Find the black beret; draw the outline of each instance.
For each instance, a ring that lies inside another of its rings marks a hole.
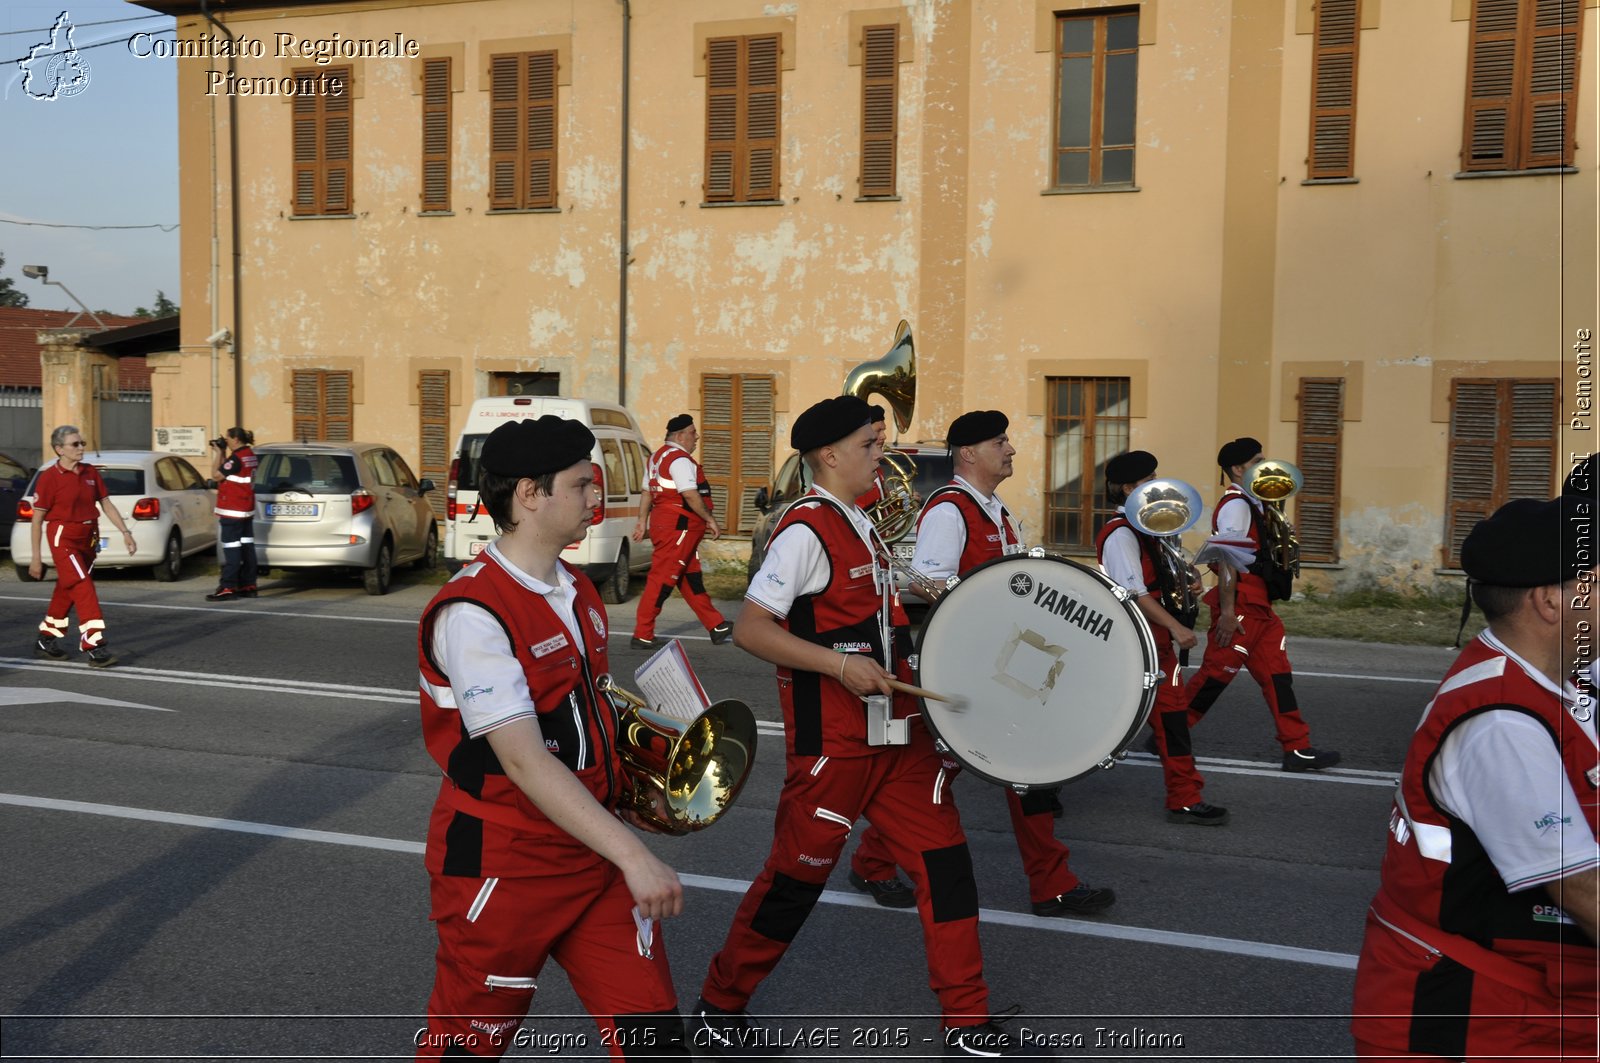
[[[885,422],[886,412],[884,408],[873,403],[870,408],[871,412],[870,417],[872,423],[876,424]]]
[[[953,421],[947,434],[947,442],[951,448],[978,444],[1004,434],[1007,430],[1009,421],[1005,414],[996,410],[966,412]]]
[[[547,414],[537,419],[525,419],[503,423],[491,432],[483,447],[479,466],[493,474],[504,477],[533,478],[560,471],[590,456],[595,440],[593,433],[581,422]]]
[[[1573,467],[1562,486],[1562,494],[1569,496],[1595,496],[1600,489],[1595,480],[1595,460],[1598,454],[1591,454]]]
[[[1132,484],[1155,472],[1158,465],[1157,457],[1147,451],[1129,451],[1114,456],[1107,461],[1105,468],[1106,480],[1108,484]]]
[[[667,434],[678,432],[690,427],[695,423],[691,415],[687,413],[682,413],[673,417],[667,422],[666,429]]]
[[[1512,500],[1473,527],[1461,548],[1462,568],[1473,581],[1488,585],[1510,587],[1537,587],[1561,583],[1596,565],[1591,529],[1593,516],[1574,513],[1570,498],[1545,501],[1525,498]]]
[[[1217,456],[1217,464],[1225,470],[1237,465],[1243,465],[1262,452],[1263,448],[1259,441],[1250,437],[1241,437],[1221,446]]]
[[[803,453],[835,442],[871,423],[870,405],[858,396],[842,395],[820,401],[802,412],[796,419],[791,429],[790,444],[796,450]]]

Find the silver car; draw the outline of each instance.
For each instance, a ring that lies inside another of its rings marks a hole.
[[[257,512],[253,531],[260,570],[340,567],[360,570],[367,593],[380,596],[389,592],[394,565],[412,563],[425,570],[438,564],[438,536],[434,513],[425,495],[436,488],[430,479],[418,480],[398,453],[381,443],[271,443],[253,448],[259,460],[253,480]]]
[[[119,536],[101,537],[95,568],[151,566],[158,581],[173,581],[180,576],[183,558],[213,548],[219,527],[213,512],[216,496],[193,466],[182,457],[157,451],[89,451],[82,459],[101,471],[111,500],[134,535],[136,550],[130,557]],[[19,579],[27,582],[32,555],[31,530],[35,475],[16,507],[17,518],[10,535],[11,556]],[[51,557],[46,548],[43,561],[49,568]],[[102,532],[108,527],[102,519]]]

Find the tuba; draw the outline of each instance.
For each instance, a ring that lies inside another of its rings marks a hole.
[[[1201,515],[1203,506],[1197,489],[1188,483],[1174,479],[1156,479],[1135,487],[1124,503],[1124,513],[1129,524],[1137,531],[1155,538],[1160,546],[1161,569],[1158,573],[1163,607],[1187,627],[1193,627],[1200,611],[1193,588],[1200,576],[1181,544],[1180,536],[1197,522]]]
[[[621,804],[662,833],[679,836],[703,829],[718,819],[733,803],[753,767],[758,731],[751,709],[741,701],[730,699],[717,702],[689,721],[652,710],[642,698],[620,687],[608,673],[597,680],[596,687],[619,707],[618,752],[624,768]]]
[[[898,435],[908,430],[914,409],[916,385],[916,370],[913,338],[908,321],[901,320],[889,350],[882,357],[859,365],[847,375],[842,393],[864,399],[871,395],[880,395],[885,399],[894,418]],[[914,527],[922,502],[913,487],[916,467],[910,455],[890,448],[885,450],[883,462],[889,467],[884,479],[883,496],[866,511],[885,543],[893,545]]]
[[[1265,516],[1265,535],[1268,540],[1264,545],[1271,553],[1272,563],[1292,579],[1299,575],[1299,544],[1293,526],[1283,513],[1285,503],[1302,489],[1305,479],[1297,466],[1285,460],[1265,459],[1247,469],[1241,488],[1250,497],[1262,503]]]

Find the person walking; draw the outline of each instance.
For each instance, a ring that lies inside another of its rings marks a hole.
[[[252,449],[254,434],[241,427],[232,427],[220,439],[210,442],[214,453],[210,476],[218,485],[214,513],[219,517],[219,539],[224,554],[218,589],[205,597],[207,601],[217,602],[257,597],[257,561],[253,533],[255,506],[253,475],[259,461]]]

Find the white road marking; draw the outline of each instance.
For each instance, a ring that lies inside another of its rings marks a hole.
[[[210,614],[224,613],[243,618],[297,618],[332,621],[343,623],[362,622],[416,625],[419,618],[387,618],[368,615],[352,616],[321,613],[309,613],[282,611],[269,606],[233,604],[206,606],[167,605],[162,604],[118,602],[101,598],[101,607],[198,612]],[[0,600],[21,601],[43,604],[47,599],[10,595],[0,595]]]
[[[1356,967],[1356,955],[1271,943],[1112,924],[1050,919],[986,908],[980,910],[980,921],[1040,931],[1081,935],[1351,970]],[[339,845],[421,855],[426,847],[418,842],[129,807],[0,793],[0,805],[104,816],[205,829],[223,830],[300,841]],[[749,881],[717,876],[679,874],[684,886],[741,895],[752,885]],[[821,894],[820,902],[882,911],[871,898],[828,889]],[[916,916],[915,909],[905,909],[900,914]]]
[[[76,692],[49,688],[6,687],[0,686],[0,706],[14,705],[70,703],[117,707],[124,707],[161,712],[173,712],[177,710],[138,703],[105,698]]]

